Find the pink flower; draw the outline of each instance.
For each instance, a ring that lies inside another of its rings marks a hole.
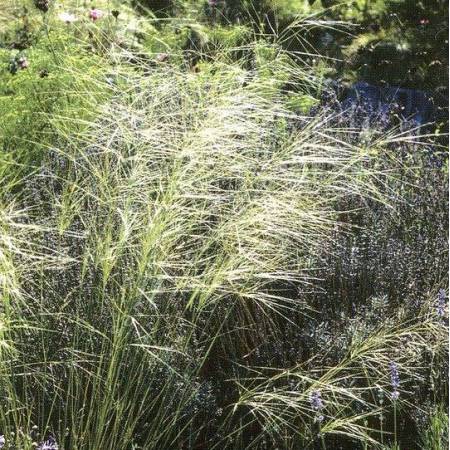
[[[29,67],[29,63],[26,57],[24,55],[17,60],[17,63],[18,65],[21,70],[27,69]]]
[[[89,18],[94,21],[98,20],[99,19],[103,16],[103,12],[101,10],[93,8],[89,12]]]
[[[430,23],[429,19],[423,18],[421,19],[420,20],[420,24],[423,25],[428,25]]]
[[[164,62],[168,60],[169,59],[169,55],[166,53],[159,53],[156,57],[156,61],[159,62]]]

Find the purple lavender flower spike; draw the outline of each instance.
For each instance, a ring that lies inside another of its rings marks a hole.
[[[324,405],[322,400],[320,391],[316,390],[314,391],[313,391],[310,397],[310,402],[312,407],[315,411],[319,411],[323,409]]]
[[[393,390],[391,397],[393,400],[397,400],[401,394],[397,391],[400,385],[400,381],[398,369],[397,364],[393,361],[392,360],[389,364],[391,383]]]
[[[59,447],[56,441],[53,437],[51,437],[47,440],[42,442],[38,445],[37,450],[57,450],[60,448]]]
[[[445,315],[446,297],[446,292],[445,290],[441,288],[438,293],[437,306],[437,312],[438,316],[442,317]]]

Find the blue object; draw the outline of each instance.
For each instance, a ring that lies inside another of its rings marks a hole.
[[[393,87],[384,88],[371,85],[365,82],[358,82],[351,86],[346,96],[341,105],[342,110],[357,111],[368,115],[370,119],[378,119],[382,121],[388,120],[389,113],[396,114],[404,120],[414,121],[416,125],[423,125],[433,121],[435,108],[432,98],[426,92],[418,90]]]

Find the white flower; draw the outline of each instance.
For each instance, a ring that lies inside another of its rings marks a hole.
[[[67,12],[63,12],[59,14],[58,13],[58,18],[62,21],[68,24],[71,23],[76,22],[78,19],[75,15]]]
[[[0,448],[3,448],[6,442],[5,439],[4,435],[0,435]]]

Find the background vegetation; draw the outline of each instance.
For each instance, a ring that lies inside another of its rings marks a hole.
[[[0,11],[0,448],[53,450],[222,449],[416,449],[437,450],[448,447],[448,311],[448,163],[445,144],[448,62],[448,6],[446,1],[357,0],[353,2],[315,1],[160,0],[106,1],[6,0]],[[434,99],[435,121],[420,128],[393,111],[387,121],[362,109],[346,112],[340,94],[357,81],[424,91]]]

